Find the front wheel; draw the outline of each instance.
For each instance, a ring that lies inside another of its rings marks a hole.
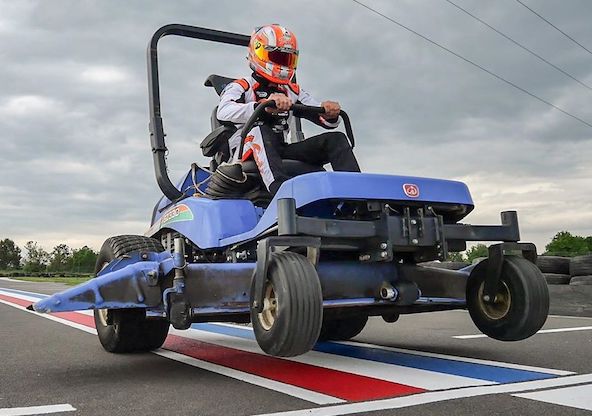
[[[546,281],[539,269],[532,263],[522,257],[506,256],[503,261],[502,272],[494,302],[485,302],[484,297],[484,290],[487,271],[488,259],[481,261],[473,270],[468,278],[466,294],[467,306],[472,319],[480,331],[492,338],[503,341],[516,341],[528,338],[536,333],[546,321],[549,309],[549,295]]]
[[[262,312],[258,313],[251,309],[251,320],[257,342],[263,351],[274,356],[294,356],[306,353],[312,348],[318,339],[322,320],[322,295],[320,283],[315,268],[307,258],[299,254],[291,252],[279,252],[271,255],[265,287]],[[254,287],[253,283],[251,293],[251,304],[253,303]]]

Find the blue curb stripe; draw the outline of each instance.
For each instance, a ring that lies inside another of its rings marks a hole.
[[[37,293],[20,290],[8,288],[0,287],[0,291],[4,291],[13,293],[18,294],[26,295],[32,297],[38,298],[39,299],[43,299],[49,297],[50,295],[41,294]]]
[[[538,380],[556,377],[555,375],[546,373],[482,364],[404,353],[365,346],[357,346],[331,342],[318,342],[313,350],[332,354],[413,368],[499,383],[505,383]],[[191,328],[246,339],[255,339],[253,331],[249,329],[212,324],[193,324]]]

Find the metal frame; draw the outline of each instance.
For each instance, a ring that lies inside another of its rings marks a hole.
[[[172,35],[210,41],[239,46],[248,46],[250,37],[246,35],[179,24],[171,24],[162,27],[156,31],[149,42],[147,51],[148,71],[150,123],[149,127],[155,172],[157,183],[164,194],[169,200],[174,201],[185,195],[177,189],[168,176],[166,162],[166,151],[165,136],[161,111],[159,82],[157,46],[160,39],[165,36]]]

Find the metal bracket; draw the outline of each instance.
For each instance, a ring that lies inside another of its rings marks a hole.
[[[537,255],[536,246],[532,243],[526,243],[504,242],[505,243],[494,244],[489,247],[489,252],[487,268],[487,274],[484,286],[484,301],[493,303],[497,292],[498,286],[502,273],[504,257],[505,253],[510,252],[520,252],[524,258],[536,264]]]
[[[256,312],[261,313],[263,306],[264,286],[270,261],[271,254],[276,247],[307,247],[307,256],[310,260],[312,258],[318,261],[319,250],[321,246],[321,239],[317,237],[295,236],[275,236],[269,237],[259,241],[257,247],[257,263],[254,275],[255,282],[254,295],[252,307]]]

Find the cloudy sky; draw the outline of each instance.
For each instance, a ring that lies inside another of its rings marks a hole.
[[[456,179],[467,182],[477,207],[466,222],[499,223],[499,210],[518,209],[523,240],[534,241],[541,249],[559,229],[583,235],[592,235],[592,129],[492,77],[348,0],[272,1],[165,1],[0,0],[0,125],[3,145],[0,154],[0,238],[11,237],[21,245],[34,239],[48,249],[63,241],[75,248],[85,244],[98,248],[106,237],[122,233],[142,234],[148,227],[151,208],[160,195],[154,177],[149,143],[145,51],[148,39],[159,26],[175,22],[249,34],[255,25],[278,21],[297,33],[301,51],[298,81],[320,99],[337,99],[350,114],[357,137],[357,154],[364,171]],[[592,89],[586,88],[530,55],[443,0],[365,0],[363,2],[592,124]],[[178,178],[192,161],[205,162],[197,145],[209,131],[209,117],[218,97],[201,84],[210,72],[238,78],[249,74],[242,48],[171,37],[160,42],[161,82],[164,120],[170,154],[171,177]],[[563,36],[514,0],[452,0],[588,85],[592,85],[592,55]],[[587,0],[523,0],[531,7],[592,50],[592,4]]]

